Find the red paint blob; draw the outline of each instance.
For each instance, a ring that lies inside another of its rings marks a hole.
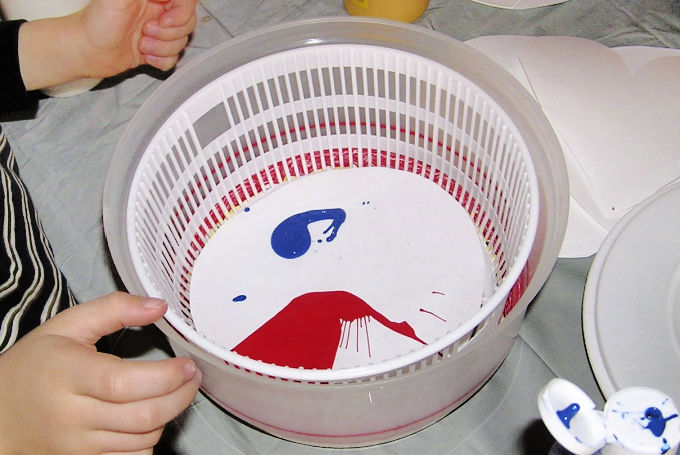
[[[289,304],[240,343],[232,349],[238,354],[268,363],[295,368],[318,369],[329,369],[333,367],[338,347],[341,343],[343,321],[352,321],[362,318],[371,317],[386,327],[400,334],[426,345],[415,333],[414,329],[406,321],[398,322],[391,321],[375,310],[362,299],[346,291],[326,291],[307,293],[294,298]]]

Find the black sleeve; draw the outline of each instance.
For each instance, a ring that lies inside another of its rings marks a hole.
[[[0,112],[5,112],[36,109],[39,93],[37,92],[27,92],[22,79],[20,71],[18,52],[18,36],[20,26],[27,21],[21,20],[0,22]]]

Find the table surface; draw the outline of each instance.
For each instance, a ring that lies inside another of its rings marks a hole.
[[[103,233],[101,201],[107,166],[127,122],[166,75],[143,68],[105,81],[93,91],[70,98],[43,99],[36,114],[2,119],[2,127],[14,148],[23,177],[33,197],[56,256],[78,300],[83,301],[123,288],[110,261]],[[343,449],[340,453],[394,454],[547,454],[554,441],[541,422],[536,405],[537,391],[556,375],[576,383],[601,406],[604,401],[588,363],[582,334],[581,314],[583,291],[592,258],[559,259],[545,286],[530,305],[523,326],[505,362],[476,395],[440,421],[411,436],[379,446],[359,449]],[[500,9],[465,0],[432,0],[427,11],[416,23],[462,41],[484,35],[574,36],[591,39],[610,47],[628,45],[680,48],[680,2],[673,0],[571,0],[558,5],[521,11]],[[317,454],[333,450],[305,446],[270,436],[231,417],[200,394],[188,410],[168,425],[156,454]],[[203,0],[198,7],[198,25],[180,66],[214,45],[253,29],[296,19],[346,15],[341,0]],[[129,358],[163,358],[170,352],[161,333],[154,327],[124,331],[115,341],[115,352]]]

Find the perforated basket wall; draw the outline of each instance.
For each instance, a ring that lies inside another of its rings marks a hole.
[[[148,293],[166,298],[171,310],[165,318],[182,336],[224,359],[230,365],[278,378],[317,381],[342,381],[423,367],[442,354],[452,356],[471,336],[482,337],[510,312],[529,278],[525,266],[537,226],[538,190],[530,156],[513,122],[484,91],[450,68],[407,52],[370,45],[330,44],[287,50],[242,65],[205,85],[171,114],[154,135],[137,166],[129,196],[127,230],[135,271]],[[307,371],[263,364],[211,344],[196,333],[191,316],[189,295],[193,265],[214,232],[248,202],[281,184],[316,172],[353,167],[384,167],[409,172],[431,180],[463,206],[485,243],[497,287],[474,318],[423,350],[366,370],[337,373],[330,371]]]

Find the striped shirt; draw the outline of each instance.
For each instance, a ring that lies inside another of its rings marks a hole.
[[[14,155],[4,133],[0,130],[0,228],[2,232],[0,250],[0,353],[7,349],[22,336],[58,312],[76,303],[62,274],[55,263],[54,257],[29,194],[20,177]],[[18,31],[22,21],[0,22],[0,63],[3,73],[0,77],[0,111],[21,110],[35,108],[37,98],[35,94],[26,91],[20,74],[17,50]]]

